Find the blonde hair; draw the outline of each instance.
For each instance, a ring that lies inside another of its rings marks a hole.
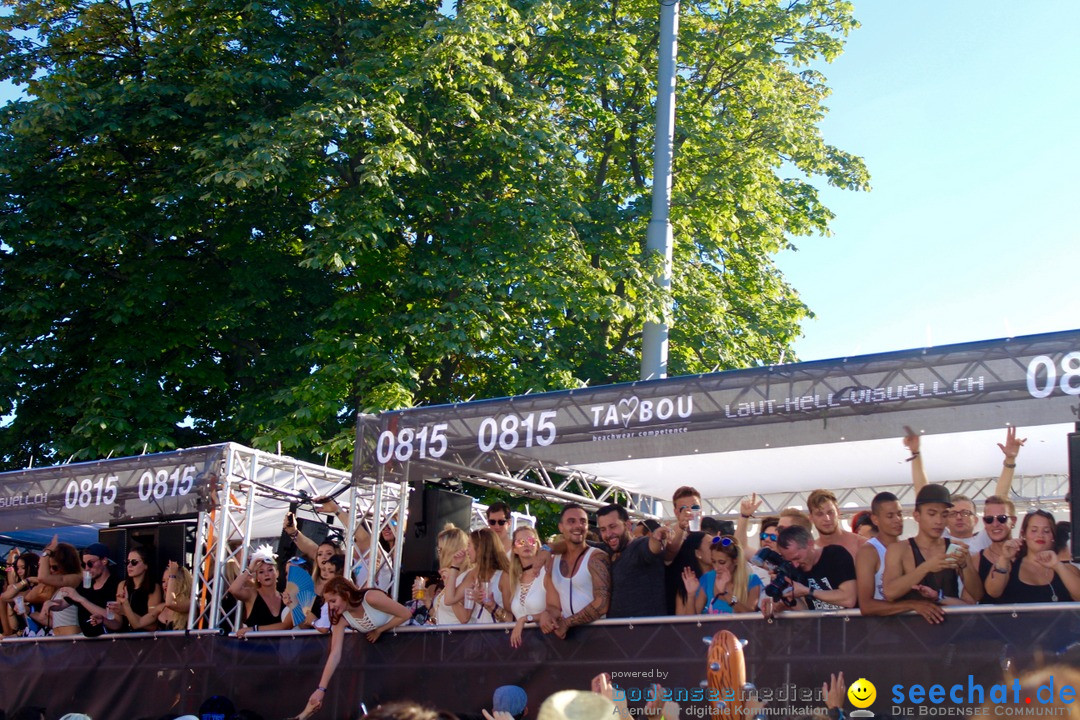
[[[524,568],[519,557],[516,552],[512,552],[511,556],[509,572],[509,580],[510,588],[513,589],[517,587],[524,572]],[[540,550],[540,539],[538,534],[534,527],[526,525],[522,525],[515,530],[512,536],[515,547],[519,533],[530,533],[537,541],[537,549]]]
[[[465,531],[457,527],[452,523],[447,523],[437,537],[437,544],[440,570],[453,565],[453,557],[457,552],[466,550],[469,542],[469,536]],[[463,562],[462,571],[470,564],[467,556]]]
[[[181,565],[177,571],[175,599],[180,600],[185,599],[189,601],[192,589],[192,579],[190,574],[185,567]],[[170,608],[172,616],[168,624],[171,629],[176,630],[187,630],[189,611],[179,612]],[[170,598],[165,598],[163,602],[170,602]],[[167,586],[163,590],[167,590]]]
[[[749,576],[750,572],[741,547],[737,540],[731,536],[717,536],[718,538],[727,537],[733,541],[726,547],[719,542],[715,542],[711,545],[713,552],[720,552],[731,560],[733,564],[732,577],[731,603],[735,605],[740,599],[745,600],[749,590]]]

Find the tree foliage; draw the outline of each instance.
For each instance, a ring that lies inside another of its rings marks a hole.
[[[663,314],[665,304],[649,281],[659,268],[643,250],[649,203],[659,7],[641,0],[565,3],[548,0],[464,0],[449,14],[436,2],[377,0],[7,0],[0,41],[0,76],[24,85],[27,95],[0,112],[0,399],[0,462],[6,464],[127,453],[224,440],[343,456],[350,450],[352,412],[634,379],[642,324]],[[869,181],[861,160],[826,144],[819,130],[828,89],[817,67],[836,56],[854,23],[850,3],[839,0],[713,0],[682,5],[673,221],[676,238],[670,372],[678,374],[775,362],[794,340],[808,311],[771,260],[796,237],[826,232],[830,217],[810,179],[858,190]]]

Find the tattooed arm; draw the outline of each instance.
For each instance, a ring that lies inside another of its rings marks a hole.
[[[567,625],[572,626],[590,623],[604,616],[609,607],[611,582],[609,564],[606,554],[599,552],[593,552],[589,559],[588,567],[592,580],[594,599],[590,604],[567,619]]]

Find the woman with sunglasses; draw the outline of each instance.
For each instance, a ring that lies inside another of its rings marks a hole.
[[[503,599],[503,607],[508,609],[515,619],[515,625],[511,633],[510,642],[511,647],[516,648],[521,645],[523,630],[526,623],[533,622],[546,610],[546,594],[544,582],[545,570],[545,562],[540,559],[541,548],[539,536],[534,528],[529,526],[521,526],[512,534],[513,552],[509,570],[501,575],[500,589]]]
[[[756,611],[762,585],[761,580],[751,572],[740,546],[734,537],[725,535],[713,538],[711,545],[713,570],[703,575],[699,581],[684,573],[688,593],[692,598],[689,611],[683,614],[714,614]]]
[[[126,631],[152,631],[158,629],[158,616],[157,607],[163,602],[162,585],[155,579],[155,574],[151,566],[152,558],[148,548],[138,546],[129,551],[126,566],[127,578],[117,591],[116,603]],[[150,611],[151,605],[155,608],[155,612]]]
[[[1036,510],[1026,515],[1021,525],[1020,540],[1010,539],[1002,543],[1001,551],[984,583],[985,594],[1002,604],[1070,601],[1080,598],[1080,571],[1068,563],[1063,563],[1055,550],[1056,536],[1056,522],[1052,514],[1044,510]]]

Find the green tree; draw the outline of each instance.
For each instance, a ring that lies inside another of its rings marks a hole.
[[[351,412],[626,380],[636,376],[641,326],[665,307],[649,281],[658,268],[643,249],[649,202],[658,6],[638,0],[567,4],[540,0],[468,0],[447,16],[436,2],[159,0],[9,2],[0,52],[0,75],[26,85],[27,98],[4,107],[0,119],[0,413],[15,416],[0,432],[0,462],[20,467],[31,454],[47,461],[232,439],[302,453],[318,450],[343,460],[351,446]],[[818,176],[839,187],[865,188],[868,176],[860,160],[824,143],[818,128],[828,87],[813,63],[834,58],[854,23],[850,3],[830,0],[687,3],[682,10],[673,221],[676,241],[671,373],[678,374],[777,361],[809,312],[775,267],[771,256],[800,236],[826,232],[830,216],[809,180]]]

